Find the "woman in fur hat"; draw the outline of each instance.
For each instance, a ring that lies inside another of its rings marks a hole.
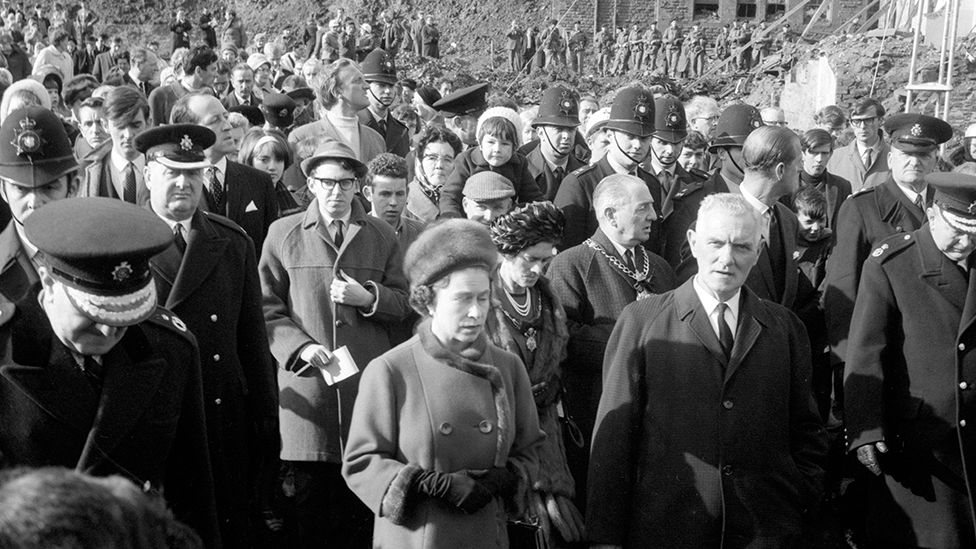
[[[410,303],[424,317],[414,337],[369,363],[362,374],[344,455],[343,474],[350,489],[376,513],[373,547],[423,548],[508,548],[507,518],[522,515],[526,488],[537,475],[537,448],[545,436],[539,426],[529,378],[518,357],[490,343],[483,328],[489,315],[490,277],[496,266],[497,254],[487,229],[472,221],[454,219],[433,226],[421,234],[407,252],[403,267],[410,281]]]
[[[494,344],[519,356],[527,369],[542,429],[548,436],[539,449],[539,474],[533,481],[529,496],[529,513],[537,517],[552,546],[561,546],[558,537],[565,542],[576,542],[582,540],[583,520],[572,500],[575,495],[575,485],[567,463],[562,431],[557,406],[561,393],[561,363],[565,357],[568,338],[565,312],[543,273],[561,241],[565,220],[562,212],[550,202],[534,202],[519,207],[493,222],[490,231],[501,258],[497,274],[492,281],[492,306],[487,323],[488,336]],[[553,526],[559,532],[558,536],[553,535]]]

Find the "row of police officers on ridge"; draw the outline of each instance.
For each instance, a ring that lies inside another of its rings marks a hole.
[[[828,266],[821,310],[816,291],[797,270],[794,252],[797,219],[779,200],[796,191],[800,141],[784,128],[764,128],[755,108],[739,104],[724,111],[710,146],[723,165],[708,178],[678,170],[657,145],[677,140],[686,125],[680,103],[635,86],[618,92],[606,127],[612,141],[606,159],[565,176],[554,196],[567,218],[567,245],[605,251],[600,257],[569,254],[552,268],[555,288],[578,261],[619,263],[641,242],[642,265],[666,258],[683,284],[670,293],[642,279],[626,301],[655,294],[611,313],[616,322],[589,318],[603,364],[599,409],[594,412],[586,508],[589,539],[595,543],[630,546],[787,547],[820,494],[826,439],[810,395],[810,359],[826,337],[823,313],[849,325],[842,338],[830,333],[835,368],[843,364],[846,444],[867,472],[867,541],[877,547],[973,547],[976,527],[967,457],[972,455],[973,318],[976,308],[971,252],[976,245],[976,176],[932,173],[937,148],[953,131],[941,120],[919,114],[888,118],[890,179],[844,200],[837,218],[837,251]],[[11,113],[0,129],[0,178],[14,218],[0,236],[0,339],[5,354],[0,373],[0,448],[4,465],[60,464],[98,475],[118,473],[163,496],[209,546],[238,546],[250,493],[247,471],[278,455],[278,387],[265,330],[254,248],[244,231],[223,217],[198,210],[213,131],[181,123],[148,130],[135,143],[145,156],[149,209],[109,199],[71,199],[78,186],[77,165],[60,122],[47,110],[30,107]],[[365,295],[357,315],[383,314],[389,297],[383,284],[358,285],[342,274],[330,288],[335,303]],[[649,223],[624,239],[623,205],[606,203],[599,186],[613,174],[627,176],[610,183],[650,208]],[[322,239],[340,244],[363,229],[361,206],[335,213],[358,225],[323,229]],[[315,364],[316,346],[302,345],[302,361]],[[670,364],[708,367],[688,374],[666,367]],[[569,318],[572,333],[588,327],[586,318]],[[584,311],[603,298],[596,292],[574,312]],[[579,282],[592,292],[602,282]],[[353,157],[344,150],[330,153],[333,158]],[[278,345],[290,344],[283,327]],[[297,400],[290,413],[303,414]]]

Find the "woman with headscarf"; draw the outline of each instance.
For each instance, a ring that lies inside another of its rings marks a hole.
[[[421,133],[415,151],[414,178],[408,183],[407,214],[425,223],[431,222],[437,218],[439,210],[440,191],[453,171],[456,158],[463,148],[459,138],[452,131],[436,126],[430,126]]]
[[[403,265],[411,285],[410,303],[424,318],[413,338],[372,361],[362,373],[344,456],[343,474],[350,489],[375,512],[373,547],[494,549],[508,546],[507,518],[521,514],[525,486],[536,476],[537,447],[545,435],[540,431],[527,373],[516,356],[493,345],[486,336],[484,326],[489,313],[490,278],[498,258],[487,229],[474,221],[453,219],[429,228],[410,246]]]
[[[552,546],[581,541],[583,532],[583,519],[572,501],[575,494],[575,483],[568,466],[558,407],[562,392],[560,365],[566,355],[568,336],[565,312],[543,273],[561,241],[565,220],[563,213],[550,202],[534,202],[520,206],[491,223],[491,236],[500,254],[500,263],[492,284],[492,306],[486,328],[490,339],[494,344],[519,356],[527,371],[532,388],[541,429],[548,435],[539,448],[539,474],[533,481],[529,495],[529,513],[538,519]]]

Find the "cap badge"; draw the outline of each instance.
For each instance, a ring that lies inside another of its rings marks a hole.
[[[123,282],[129,278],[132,274],[132,270],[131,266],[128,261],[124,261],[116,266],[112,272],[112,276],[115,281],[119,282]]]
[[[922,129],[920,124],[916,123],[917,124],[914,124],[910,130],[911,135],[915,137],[919,137],[922,133]]]
[[[282,109],[278,111],[278,116],[283,118],[287,116],[288,116],[288,110],[285,108]]]
[[[565,91],[561,94],[560,108],[561,114],[566,115],[574,115],[574,102],[569,92]]]
[[[386,71],[391,73],[396,71],[395,70],[394,65],[392,61],[390,59],[386,59],[382,64],[382,66]]]
[[[18,155],[38,153],[45,141],[41,136],[41,131],[37,129],[35,120],[29,117],[26,117],[19,122],[20,129],[15,130],[15,138],[11,143],[16,149]]]
[[[639,95],[637,99],[634,109],[635,117],[639,119],[647,117],[649,113],[649,106],[647,98],[643,95]]]
[[[681,117],[675,105],[673,103],[669,105],[669,112],[666,118],[666,122],[669,128],[677,128],[681,126]]]
[[[180,142],[180,146],[183,151],[188,151],[192,150],[194,145],[192,140],[189,135],[184,134]]]

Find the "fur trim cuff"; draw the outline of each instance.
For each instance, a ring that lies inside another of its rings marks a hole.
[[[416,480],[423,471],[418,465],[408,464],[397,473],[384,495],[380,508],[380,516],[385,517],[396,525],[404,525],[412,510],[416,496],[415,484]]]

